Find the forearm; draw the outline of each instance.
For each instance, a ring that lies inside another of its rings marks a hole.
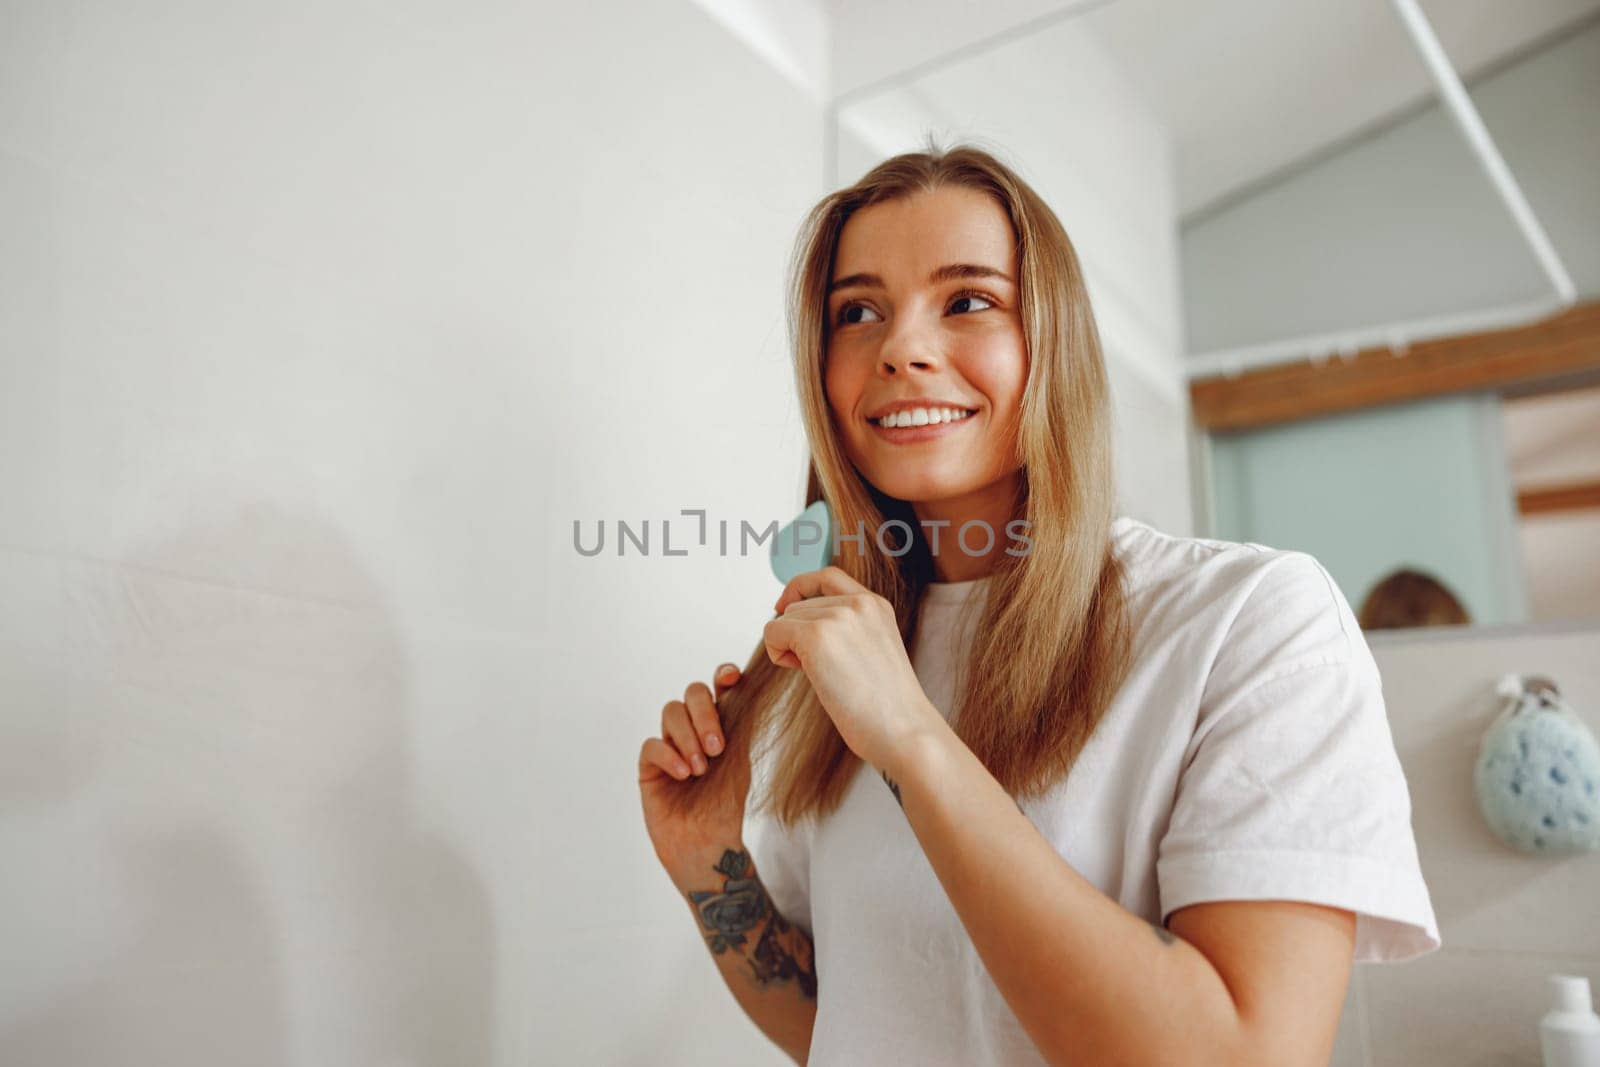
[[[673,880],[686,899],[728,988],[755,1024],[798,1063],[806,1063],[816,1011],[817,986],[811,933],[780,915],[742,843],[736,843],[713,855],[708,852],[689,874],[676,875]]]
[[[1080,875],[1060,856],[977,758],[941,719],[906,744],[896,765],[882,771],[896,788],[903,811],[994,983],[1043,1055],[1055,1064],[1204,1064],[1249,1062],[1247,1037],[1231,994],[1218,971],[1196,947],[1123,908]]]

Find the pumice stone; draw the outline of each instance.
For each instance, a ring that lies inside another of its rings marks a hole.
[[[1511,674],[1502,677],[1496,691],[1507,702],[1483,736],[1474,771],[1474,783],[1479,809],[1493,833],[1510,846],[1531,854],[1569,853],[1600,849],[1600,742],[1547,678]]]

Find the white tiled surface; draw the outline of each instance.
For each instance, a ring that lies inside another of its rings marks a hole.
[[[1440,629],[1436,636],[1372,637],[1395,741],[1410,786],[1419,855],[1444,942],[1440,951],[1407,963],[1357,966],[1371,1059],[1347,1062],[1375,1066],[1539,1064],[1538,1023],[1547,1008],[1546,974],[1584,974],[1600,992],[1600,852],[1566,857],[1530,857],[1498,842],[1479,816],[1472,787],[1472,768],[1483,731],[1501,706],[1492,689],[1501,675],[1510,672],[1549,675],[1592,729],[1600,734],[1600,627],[1566,632],[1482,637]]]
[[[1600,987],[1600,961],[1593,956],[1551,956],[1505,952],[1482,954],[1441,948],[1440,952],[1399,967],[1368,968],[1365,977],[1372,1046],[1371,1067],[1411,1067],[1418,1064],[1458,1064],[1473,1067],[1539,1067],[1541,1060],[1538,1023],[1550,1006],[1545,976],[1555,972],[1588,976],[1592,986]]]

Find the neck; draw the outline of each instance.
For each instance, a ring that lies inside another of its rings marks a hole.
[[[922,526],[922,532],[932,546],[937,535],[937,549],[933,556],[936,581],[957,582],[984,577],[991,573],[1000,556],[1013,542],[1005,527],[1016,517],[1016,506],[1021,485],[1020,470],[1008,477],[964,495],[931,501],[913,501],[912,506],[919,523],[940,523],[936,527]],[[978,522],[967,530],[964,538],[960,536],[963,524]]]

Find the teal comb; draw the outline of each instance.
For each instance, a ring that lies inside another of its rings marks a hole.
[[[831,514],[825,500],[819,499],[811,504],[793,520],[779,531],[771,549],[770,560],[773,573],[785,585],[799,574],[819,569],[828,565],[831,559],[834,528]]]

